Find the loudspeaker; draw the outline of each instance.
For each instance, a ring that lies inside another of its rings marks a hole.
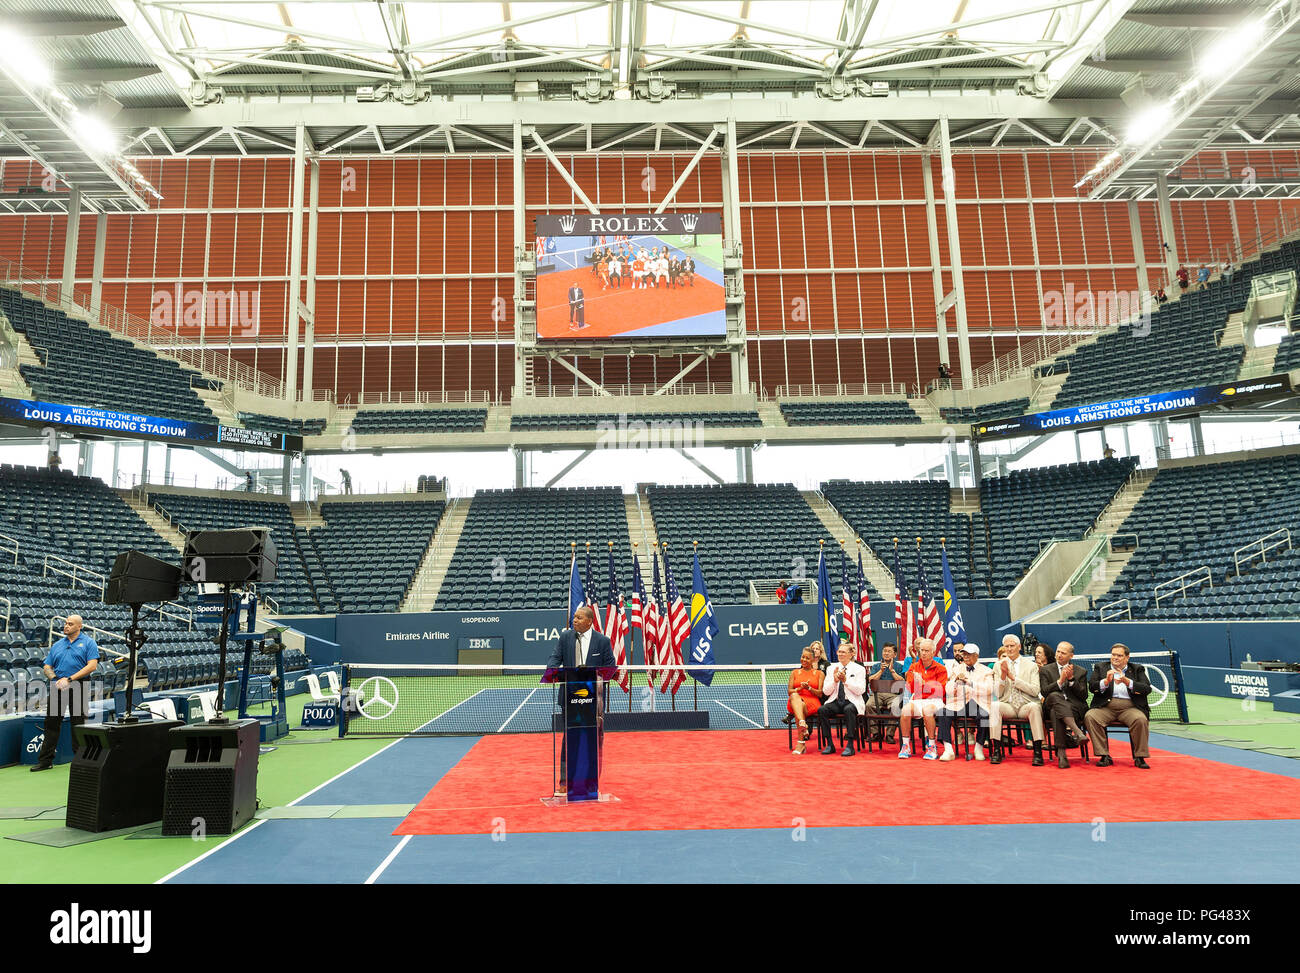
[[[169,731],[184,724],[173,720],[153,720],[130,724],[86,724],[73,728],[77,751],[70,767],[67,802],[66,823],[68,827],[95,833],[148,823],[163,818],[164,774],[170,752]]]
[[[169,732],[170,752],[166,767],[162,835],[192,835],[200,820],[205,833],[211,835],[231,834],[252,818],[256,808],[256,789],[260,734],[259,720],[247,719],[225,724],[204,723],[177,727]]]
[[[246,528],[235,530],[194,531],[187,535],[183,559],[183,577],[188,583],[204,582],[236,585],[271,582],[276,579],[277,561],[276,548],[268,528]]]
[[[170,601],[178,598],[182,574],[180,568],[136,550],[128,550],[117,555],[106,584],[103,596],[103,604],[137,604]]]

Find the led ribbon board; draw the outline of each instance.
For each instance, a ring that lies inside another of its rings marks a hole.
[[[135,438],[236,449],[252,449],[282,452],[301,452],[302,437],[254,429],[222,426],[90,407],[49,403],[40,401],[0,398],[0,420],[34,426],[46,426]]]
[[[1195,412],[1217,405],[1228,405],[1265,396],[1289,393],[1292,387],[1288,375],[1275,375],[1269,377],[1179,391],[1159,393],[981,423],[972,424],[972,435],[978,439],[1045,434],[1058,431],[1093,428],[1116,422],[1123,422]]]

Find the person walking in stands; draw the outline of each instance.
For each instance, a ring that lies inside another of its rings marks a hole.
[[[98,667],[99,652],[95,640],[82,631],[83,621],[80,615],[72,614],[65,619],[64,638],[53,644],[43,662],[43,673],[49,681],[49,692],[43,739],[36,764],[31,768],[32,772],[52,769],[65,710],[69,711],[75,736],[75,728],[85,723],[89,699],[89,677]]]
[[[352,486],[352,482],[350,472],[344,469],[340,469],[340,475],[342,480],[343,490],[346,495],[351,495],[353,491]]]
[[[785,604],[787,591],[786,586],[784,581],[780,581],[775,592],[778,604]]]
[[[1207,264],[1199,268],[1197,274],[1197,284],[1200,289],[1204,289],[1208,283],[1211,271],[1211,267]]]
[[[61,468],[61,457],[57,449],[49,451],[47,462],[48,462],[48,467],[51,471],[58,472]]]
[[[254,480],[252,472],[247,470],[245,480],[245,492],[254,492]]]
[[[1189,272],[1185,266],[1180,266],[1176,273],[1176,276],[1181,290],[1186,291],[1189,285]]]

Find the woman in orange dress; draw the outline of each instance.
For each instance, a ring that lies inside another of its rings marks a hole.
[[[822,672],[815,663],[813,653],[805,648],[801,654],[801,668],[792,672],[788,686],[788,712],[796,718],[799,729],[799,740],[792,753],[797,755],[805,753],[806,741],[810,734],[807,719],[817,714],[821,703]]]

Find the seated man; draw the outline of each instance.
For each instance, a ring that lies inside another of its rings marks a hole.
[[[1110,663],[1100,662],[1093,667],[1089,682],[1093,695],[1091,706],[1083,718],[1094,750],[1100,757],[1099,766],[1108,767],[1114,765],[1109,753],[1106,726],[1121,722],[1128,727],[1135,767],[1148,770],[1149,696],[1151,685],[1144,666],[1130,660],[1130,649],[1121,642],[1112,646]]]
[[[845,715],[847,736],[842,756],[849,757],[855,754],[854,742],[857,738],[857,719],[865,710],[864,697],[866,690],[866,669],[853,660],[853,649],[847,641],[842,641],[837,651],[838,664],[833,664],[827,669],[822,688],[826,701],[819,709],[818,716],[825,745],[820,752],[825,755],[834,754],[829,717],[833,715]]]
[[[933,640],[922,638],[913,643],[920,657],[908,669],[905,676],[906,692],[911,696],[903,705],[900,715],[900,729],[902,744],[899,754],[899,759],[911,757],[911,723],[913,716],[924,719],[926,739],[924,759],[935,760],[937,756],[935,745],[936,733],[936,714],[944,704],[948,673],[943,664],[934,658],[935,644]]]
[[[896,663],[896,646],[892,643],[885,643],[881,650],[881,663],[869,676],[869,685],[871,692],[866,704],[868,712],[874,714],[895,713],[901,693],[906,667]],[[891,743],[895,741],[895,729],[891,724],[886,731],[886,742]],[[877,741],[881,739],[879,729],[873,729],[871,738]]]
[[[1087,709],[1088,691],[1088,678],[1083,666],[1072,665],[1074,646],[1064,640],[1056,646],[1055,661],[1044,665],[1039,671],[1044,714],[1052,721],[1059,768],[1065,769],[1070,767],[1066,751],[1070,746],[1078,746],[1088,738],[1078,724]]]
[[[979,664],[979,646],[972,642],[961,644],[961,655],[956,665],[950,669],[946,687],[947,703],[937,714],[938,734],[944,745],[943,762],[956,759],[952,730],[956,718],[962,716],[977,718],[978,726],[973,752],[974,760],[985,760],[983,747],[988,735],[990,701],[992,696],[992,672],[986,667]]]
[[[1044,735],[1042,706],[1039,699],[1040,684],[1038,667],[1034,660],[1021,655],[1021,641],[1018,636],[1010,634],[1003,637],[1003,657],[995,664],[993,672],[995,698],[990,711],[991,763],[998,764],[1002,761],[1002,720],[1007,717],[1028,719],[1033,745],[1033,766],[1042,766],[1042,744]]]

